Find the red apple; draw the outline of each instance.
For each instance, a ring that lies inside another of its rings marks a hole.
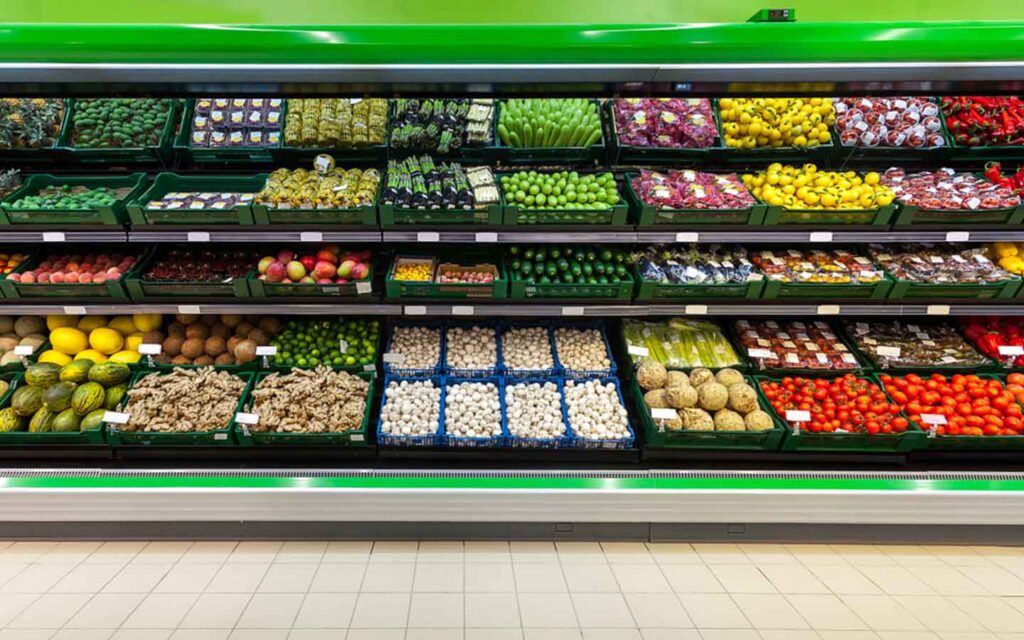
[[[340,249],[339,245],[331,243],[333,244],[328,244],[323,247],[323,250],[327,251],[331,253],[336,257],[340,254]]]
[[[338,256],[334,253],[331,252],[326,249],[321,249],[316,256],[317,260],[327,262],[337,266],[338,260]]]
[[[70,272],[76,272],[80,270],[80,264],[76,261],[72,261],[66,264],[66,270]]]
[[[7,275],[7,279],[16,282],[20,282],[21,280],[21,274],[15,273],[11,273]]]
[[[283,250],[278,253],[277,260],[285,265],[295,259],[295,253],[290,250]]]
[[[314,269],[317,261],[316,258],[310,255],[304,255],[299,260],[307,272],[312,272]]]
[[[337,278],[336,283],[339,284],[345,284],[350,282],[350,279],[346,278]]]
[[[286,271],[288,278],[296,282],[306,276],[306,268],[301,262],[293,260],[286,264]]]
[[[267,280],[274,282],[280,282],[284,279],[286,272],[284,264],[278,261],[272,261],[267,267],[266,272]]]
[[[275,261],[273,257],[263,257],[258,264],[258,270],[260,274],[265,274],[269,265]]]
[[[320,260],[315,265],[313,272],[314,276],[319,279],[328,279],[333,277],[337,271],[337,267],[333,264],[326,261]]]
[[[350,275],[352,279],[359,280],[366,278],[369,272],[369,265],[365,263],[361,262],[356,264],[352,267]]]

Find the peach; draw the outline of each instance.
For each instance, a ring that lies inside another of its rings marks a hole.
[[[57,271],[50,275],[50,282],[58,284],[65,282],[65,273]]]
[[[89,284],[93,283],[93,273],[82,273],[79,277],[79,283],[84,284]]]
[[[48,283],[50,279],[49,274],[47,273],[40,273],[37,277],[37,281],[40,283]]]
[[[100,284],[104,283],[108,278],[105,273],[100,273],[93,276],[92,280],[94,284]]]
[[[75,272],[65,274],[65,283],[78,283],[80,275],[76,272]]]

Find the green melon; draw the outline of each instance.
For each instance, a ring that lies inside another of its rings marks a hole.
[[[108,361],[103,363],[96,365],[89,369],[88,374],[89,381],[97,383],[105,387],[111,387],[122,383],[126,381],[130,374],[130,370],[127,364]]]
[[[88,379],[88,373],[93,365],[93,361],[86,359],[80,359],[72,362],[62,367],[59,372],[59,379],[63,382],[72,382],[78,384],[85,383]]]
[[[17,414],[22,417],[32,417],[43,405],[43,389],[33,386],[23,386],[16,389],[11,398],[11,406]]]
[[[73,409],[68,408],[56,415],[52,422],[51,427],[53,432],[76,432],[80,430],[80,419]]]
[[[72,396],[78,385],[71,382],[59,382],[46,389],[43,395],[43,402],[47,408],[56,413],[64,412],[70,405]]]
[[[120,404],[126,393],[128,386],[127,384],[121,384],[116,386],[111,387],[106,390],[105,399],[103,407],[107,410],[115,410]]]
[[[71,399],[71,407],[77,415],[83,416],[102,407],[105,400],[105,390],[98,382],[89,382],[78,387],[74,392]]]
[[[56,415],[44,406],[37,411],[29,423],[28,431],[35,433],[49,432],[52,431],[52,424]]]
[[[50,363],[37,363],[28,367],[24,375],[24,379],[26,383],[32,386],[45,389],[60,381],[59,376],[60,369],[57,365]]]
[[[83,418],[82,418],[79,426],[81,431],[93,430],[98,428],[101,426],[106,410],[102,409],[98,409],[89,413]]]
[[[24,431],[27,425],[25,419],[17,414],[13,408],[9,407],[0,410],[0,432]]]

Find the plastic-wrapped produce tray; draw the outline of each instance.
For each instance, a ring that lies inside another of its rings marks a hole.
[[[74,161],[84,163],[145,163],[149,164],[169,159],[174,141],[176,128],[180,119],[180,114],[183,110],[182,101],[176,100],[166,116],[157,145],[137,147],[101,148],[85,148],[73,146],[74,113],[82,107],[78,101],[70,99],[64,126],[57,142],[57,147],[71,154]]]
[[[368,431],[374,391],[375,374],[371,372],[353,374],[369,382],[369,386],[361,426],[357,429],[344,432],[304,433],[286,433],[253,431],[247,426],[233,419],[231,429],[238,444],[242,446],[257,446],[366,447],[370,446]],[[251,412],[253,400],[252,394],[261,380],[273,373],[284,373],[280,371],[272,372],[263,371],[254,374],[252,384],[247,388],[240,411]],[[345,367],[331,367],[337,371],[344,371]]]
[[[290,208],[270,207],[265,204],[253,202],[252,213],[254,223],[258,225],[310,225],[314,224],[333,225],[366,225],[375,226],[377,222],[377,203],[379,199],[381,185],[379,185],[372,205],[344,208]]]
[[[559,323],[551,328],[551,338],[554,349],[556,367],[562,376],[570,378],[614,377],[617,373],[617,367],[608,336],[602,321],[597,320],[590,322]],[[579,370],[567,368],[559,356],[557,345],[557,330],[563,328],[581,330],[595,330],[599,331],[606,355],[610,363],[609,369],[604,370]]]
[[[22,186],[5,198],[0,209],[0,223],[13,225],[30,224],[62,225],[69,224],[89,224],[120,225],[126,221],[126,205],[145,189],[148,180],[145,173],[135,173],[129,175],[114,177],[58,176],[48,174],[36,174],[28,177]],[[16,209],[12,205],[21,198],[37,194],[43,188],[63,185],[82,186],[90,188],[106,187],[111,189],[130,188],[129,192],[111,206],[91,210],[69,209]]]
[[[882,279],[875,283],[835,283],[785,282],[765,278],[762,297],[773,299],[821,299],[825,300],[840,299],[866,299],[883,300],[888,296],[893,284],[893,279],[884,273]]]
[[[745,283],[703,284],[686,284],[666,283],[642,280],[638,273],[634,273],[638,283],[635,296],[637,300],[682,299],[733,299],[737,298],[750,299],[760,298],[766,282],[765,278],[749,280]]]
[[[235,446],[236,442],[232,435],[232,419],[221,428],[202,432],[137,432],[123,431],[115,424],[107,422],[103,423],[106,429],[107,441],[112,447],[159,446]],[[234,413],[239,412],[250,390],[255,373],[223,368],[243,380],[247,384],[237,402]],[[129,383],[129,390],[142,378],[148,375],[168,375],[172,368],[165,369],[146,369],[134,373]],[[119,409],[123,410],[130,397],[126,394]],[[221,366],[215,368],[221,371]]]
[[[715,144],[709,147],[692,148],[648,147],[620,144],[619,137],[614,111],[615,107],[615,100],[607,100],[604,105],[602,112],[603,117],[608,124],[608,129],[610,133],[609,144],[611,151],[611,156],[615,164],[635,164],[655,162],[661,164],[677,162],[705,161],[710,155],[720,152],[725,149],[718,114],[718,109],[712,104],[712,114],[716,131],[716,137]]]
[[[876,373],[886,373],[896,376],[911,373],[955,373],[959,372],[970,373],[998,370],[999,364],[977,351],[984,361],[981,365],[947,363],[936,363],[925,366],[901,365],[887,367],[883,366],[870,350],[862,348],[856,336],[844,326],[840,325],[837,329],[837,334],[849,348],[859,362],[864,363],[866,367]],[[973,344],[964,336],[964,343],[968,345]]]
[[[943,225],[1018,225],[1024,221],[1024,204],[1013,207],[991,209],[963,210],[924,210],[915,205],[900,204],[894,223],[897,227],[901,226],[931,224]]]
[[[399,376],[385,375],[380,407],[376,429],[376,440],[378,447],[438,447],[443,446],[445,437],[443,432],[444,412],[444,403],[446,388],[446,377],[441,375],[421,376]],[[439,409],[439,426],[437,431],[433,434],[409,436],[386,434],[382,432],[382,413],[387,400],[385,393],[392,380],[397,382],[406,381],[410,382],[425,381],[430,380],[436,388],[440,388]]]
[[[229,209],[146,209],[147,202],[162,199],[167,193],[180,192],[226,193],[257,193],[262,190],[268,174],[258,174],[254,176],[181,175],[173,173],[160,173],[149,189],[128,204],[128,214],[133,225],[173,224],[208,225],[253,225],[252,204],[241,204]]]
[[[674,209],[660,208],[643,201],[633,188],[632,181],[638,174],[628,172],[623,178],[623,188],[626,200],[632,213],[632,217],[638,226],[677,225],[681,226],[696,225],[759,225],[763,223],[767,205],[759,203],[745,209]]]
[[[191,136],[196,103],[196,99],[188,99],[185,103],[177,133],[173,145],[174,151],[178,154],[200,164],[247,165],[254,162],[271,163],[274,159],[275,151],[281,147],[281,141],[274,145],[258,146],[249,146],[197,147],[192,145]],[[282,100],[279,130],[283,142],[284,118],[284,104],[287,100]]]
[[[442,363],[442,371],[447,375],[464,379],[492,378],[502,375],[500,328],[498,322],[481,320],[480,321],[455,324],[446,324],[442,330],[444,334],[441,357]],[[454,368],[448,361],[449,345],[448,332],[456,328],[470,328],[472,327],[480,327],[492,330],[495,336],[496,346],[496,362],[495,367],[479,369]]]
[[[24,431],[0,432],[0,446],[39,445],[106,445],[103,424],[96,428],[84,431],[64,432],[30,432]],[[0,397],[0,409],[10,406],[11,397],[19,386],[24,384],[24,373],[2,373],[0,378],[11,383],[7,392]]]
[[[563,404],[566,408],[566,423],[573,432],[574,436],[574,447],[582,449],[616,449],[620,450],[633,448],[635,444],[635,432],[631,424],[627,421],[628,436],[620,439],[590,439],[579,434],[573,427],[568,415],[568,402],[563,392]],[[584,378],[566,377],[565,382],[572,381],[578,383],[583,383],[597,378],[602,384],[612,383],[616,390],[619,404],[625,408],[626,406],[618,378],[612,377],[596,377]]]
[[[281,106],[281,141],[279,146],[271,148],[271,154],[275,159],[286,163],[307,160],[321,154],[331,155],[339,161],[379,162],[386,159],[391,132],[393,104],[388,103],[384,134],[384,142],[379,144],[353,145],[332,147],[324,146],[297,146],[288,144],[285,135],[290,99],[284,99]]]

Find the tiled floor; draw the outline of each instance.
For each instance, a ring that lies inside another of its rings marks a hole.
[[[502,542],[0,542],[0,640],[568,640],[1024,640],[1024,548],[969,547]]]

